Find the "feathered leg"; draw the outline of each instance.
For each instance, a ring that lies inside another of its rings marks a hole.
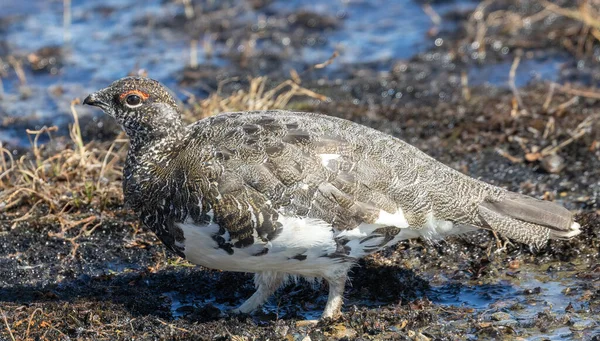
[[[322,315],[322,319],[328,318],[335,319],[341,315],[341,309],[343,302],[343,296],[345,285],[346,280],[346,276],[331,280],[327,280],[329,287],[329,291],[328,300]]]
[[[341,315],[341,309],[343,302],[343,296],[346,282],[348,278],[348,272],[352,265],[350,262],[332,271],[334,272],[324,276],[325,280],[328,282],[329,288],[328,300],[322,315],[321,319],[329,318],[334,319]]]
[[[285,274],[281,273],[267,271],[269,272],[264,272],[256,273],[254,279],[255,285],[257,289],[256,292],[239,307],[233,310],[234,313],[249,313],[265,303],[268,298],[280,287],[283,282]]]

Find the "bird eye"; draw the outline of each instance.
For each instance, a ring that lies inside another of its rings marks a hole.
[[[128,107],[133,108],[140,106],[142,104],[142,100],[141,97],[135,94],[131,94],[127,96],[125,102]]]
[[[136,108],[142,105],[144,101],[146,101],[150,96],[146,93],[142,91],[134,89],[134,90],[125,91],[119,96],[118,100],[122,103],[129,108]]]

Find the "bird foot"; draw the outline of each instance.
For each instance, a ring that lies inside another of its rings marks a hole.
[[[242,310],[238,307],[239,308],[234,308],[227,310],[227,314],[232,315],[246,315],[250,313]]]
[[[498,248],[492,253],[497,254],[498,254],[502,253],[506,251],[508,246],[514,246],[514,244],[508,240],[506,240],[500,245],[498,245]]]

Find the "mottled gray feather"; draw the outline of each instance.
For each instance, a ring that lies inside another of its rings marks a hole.
[[[561,206],[551,202],[539,200],[534,198],[514,193],[508,193],[502,200],[495,202],[486,201],[480,205],[498,214],[534,224],[540,225],[554,230],[563,231],[569,231],[573,223],[572,213]]]
[[[488,208],[486,205],[479,205],[479,214],[485,222],[488,227],[504,236],[508,237],[519,242],[534,246],[539,248],[545,244],[550,237],[550,230],[543,226],[534,224],[513,218]]]

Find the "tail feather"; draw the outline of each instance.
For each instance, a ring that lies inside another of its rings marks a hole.
[[[485,201],[479,205],[479,216],[491,229],[517,241],[540,247],[549,239],[567,239],[580,233],[580,225],[573,221],[572,213],[560,205],[515,193],[509,193],[499,201]]]
[[[544,226],[553,230],[562,231],[568,231],[573,223],[572,213],[565,208],[555,203],[536,199],[531,197],[514,193],[510,193],[501,200],[496,202],[484,202],[482,205],[500,214],[534,224]]]

